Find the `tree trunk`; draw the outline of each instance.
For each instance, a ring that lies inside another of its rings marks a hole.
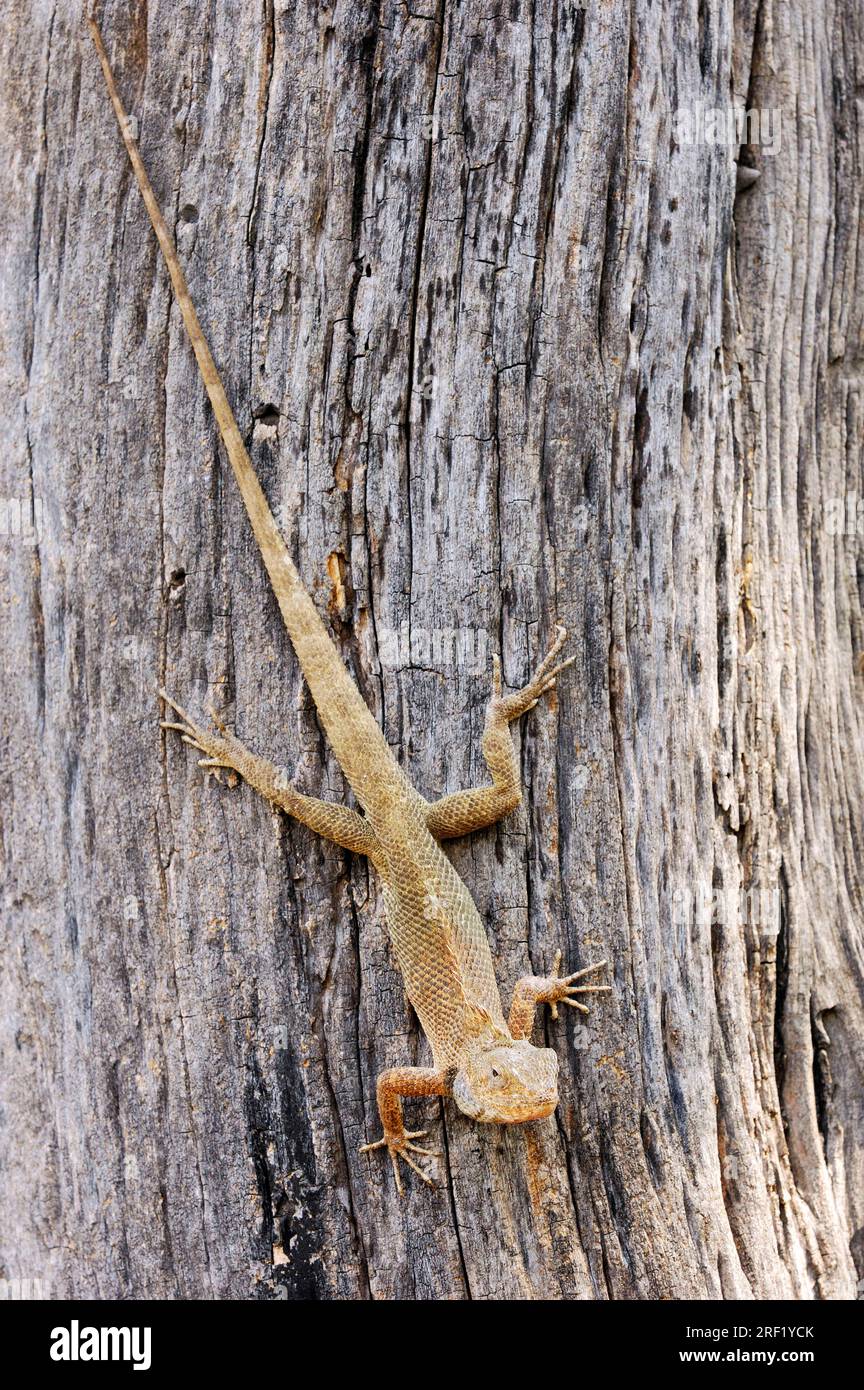
[[[391,744],[428,797],[486,781],[479,740],[494,651],[510,687],[522,683],[558,619],[571,628],[575,666],[518,730],[526,798],[516,814],[449,850],[487,922],[502,994],[562,948],[570,970],[607,956],[615,989],[581,1014],[537,1025],[560,1055],[562,1104],[549,1121],[510,1129],[471,1123],[449,1102],[408,1102],[408,1118],[443,1150],[433,1191],[412,1177],[400,1202],[386,1161],[356,1149],[377,1136],[376,1073],[429,1057],[389,952],[378,883],[369,867],[274,813],[250,790],[206,782],[192,750],[159,730],[158,683],[196,712],[211,702],[256,750],[285,765],[302,790],[341,800],[346,786],[320,732],[222,453],[151,229],[128,167],[77,0],[3,1],[2,400],[3,860],[0,1276],[40,1280],[49,1297],[498,1299],[853,1298],[864,1261],[864,1088],[862,1084],[864,568],[861,180],[864,13],[856,0],[587,1],[282,4],[106,3],[105,43],[254,463],[302,572]],[[736,160],[762,175],[736,195]]]

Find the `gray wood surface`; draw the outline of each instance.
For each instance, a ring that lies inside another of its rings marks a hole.
[[[157,682],[196,711],[212,701],[250,744],[286,766],[303,790],[341,798],[346,788],[318,728],[236,496],[75,1],[0,2],[2,531],[0,535],[2,960],[0,985],[0,1278],[42,1280],[48,1296],[455,1299],[851,1298],[864,1271],[862,756],[864,528],[861,182],[864,15],[857,0],[635,0],[294,4],[106,3],[105,41],[257,470],[301,569],[391,743],[428,796],[485,780],[479,745],[492,653],[501,650],[507,683],[522,683],[558,618],[572,628],[576,666],[519,731],[526,799],[516,815],[451,849],[488,925],[502,990],[563,947],[571,970],[607,955],[616,992],[543,1028],[561,1056],[562,1102],[555,1118],[521,1130],[477,1126],[437,1100],[409,1107],[445,1150],[434,1192],[413,1181],[400,1203],[385,1162],[356,1152],[377,1133],[375,1073],[428,1055],[390,959],[377,885],[365,866],[273,813],[249,791],[206,784],[190,750],[160,733]],[[759,125],[709,140],[704,113],[756,110]],[[735,197],[737,159],[761,176]]]

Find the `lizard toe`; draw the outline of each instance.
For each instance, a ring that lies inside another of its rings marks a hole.
[[[427,1157],[440,1157],[440,1151],[424,1148],[412,1142],[413,1139],[425,1137],[428,1131],[405,1131],[398,1135],[384,1135],[381,1139],[359,1146],[358,1153],[366,1153],[379,1149],[386,1149],[390,1158],[398,1193],[401,1197],[404,1192],[399,1166],[400,1159],[416,1173],[427,1186],[435,1186],[434,1181],[411,1156],[411,1152]]]

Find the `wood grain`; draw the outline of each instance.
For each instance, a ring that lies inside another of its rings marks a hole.
[[[861,68],[864,16],[852,0],[456,4],[106,3],[100,19],[119,84],[257,470],[301,570],[390,742],[428,796],[485,780],[479,743],[493,651],[510,686],[522,683],[558,618],[572,628],[576,666],[520,729],[526,800],[500,827],[449,848],[488,925],[502,990],[564,949],[568,969],[610,958],[616,991],[579,1017],[543,1025],[561,1060],[562,1105],[553,1119],[521,1130],[478,1126],[435,1100],[409,1109],[446,1149],[439,1187],[397,1196],[385,1166],[356,1151],[377,1133],[375,1073],[428,1055],[390,959],[376,886],[364,865],[275,815],[249,791],[206,784],[189,750],[160,734],[157,683],[198,711],[211,700],[254,748],[284,763],[303,791],[342,796],[342,776],[323,742],[224,461],[157,250],[119,140],[77,2],[2,3],[0,381],[7,445],[0,463],[2,666],[0,1278],[42,1278],[52,1297],[468,1299],[852,1298],[864,1273],[862,755],[864,548],[862,442]],[[771,141],[684,143],[680,122],[698,109],[772,112]],[[761,177],[735,198],[738,157]]]

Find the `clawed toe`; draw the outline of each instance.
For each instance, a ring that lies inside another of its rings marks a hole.
[[[546,655],[541,662],[535,674],[535,680],[539,679],[554,661],[566,642],[569,634],[566,628],[560,624],[556,624],[556,636]]]
[[[182,722],[168,719],[160,721],[160,728],[179,732],[185,741],[194,743],[206,753],[207,749],[203,747],[204,734],[195,721],[181,705],[170,697],[164,689],[160,687],[158,693],[163,702],[178,716]]]
[[[176,722],[162,720],[159,727],[165,730],[175,731],[179,733],[183,742],[206,754],[207,750],[197,730],[191,725],[181,724]]]
[[[543,690],[545,691],[553,688],[559,675],[576,661],[576,656],[574,655],[554,667],[552,671],[547,674],[544,679]]]
[[[546,655],[543,659],[537,671],[538,677],[553,662],[559,651],[563,648],[568,636],[568,632],[565,626],[561,624],[556,624],[556,636]]]
[[[563,978],[563,982],[570,983],[600,969],[606,968],[608,962],[604,960],[574,972]],[[560,965],[561,954],[559,951],[557,959]],[[557,973],[558,966],[557,965],[555,973]]]
[[[168,707],[181,717],[190,727],[194,727],[194,722],[186,710],[177,702],[170,697],[164,688],[158,687],[158,693],[160,697]]]
[[[428,1187],[434,1187],[434,1180],[424,1172],[420,1167],[410,1156],[406,1149],[413,1147],[409,1145],[395,1151],[391,1151],[391,1160],[394,1170],[397,1175],[397,1186],[401,1196],[404,1190],[399,1179],[397,1158],[401,1158],[420,1178]]]
[[[575,656],[555,664],[556,659],[569,635],[563,626],[557,625],[556,637],[545,656],[529,681],[521,690],[506,698],[501,697],[500,661],[493,657],[493,701],[498,703],[508,721],[516,718],[534,708],[542,696],[553,690],[561,673],[575,662]]]
[[[567,995],[561,996],[557,1002],[575,1008],[586,1015],[590,1013],[588,1007],[571,996],[576,993],[593,992],[611,992],[611,986],[581,987],[571,988]]]
[[[160,698],[179,716],[179,720],[165,719],[160,721],[160,728],[179,733],[183,742],[205,755],[198,760],[198,766],[221,783],[221,770],[226,770],[228,774],[226,781],[232,787],[237,785],[236,770],[232,761],[228,759],[228,742],[220,736],[227,735],[227,728],[211,706],[207,709],[215,726],[220,732],[219,736],[204,731],[180,704],[172,699],[163,688],[159,688]]]
[[[209,715],[214,725],[220,733],[225,734],[228,732],[227,727],[224,722],[215,710],[213,706],[208,704],[207,709]]]
[[[596,971],[606,968],[608,963],[605,959],[563,977],[559,975],[562,953],[559,949],[555,956],[551,978],[554,982],[548,1001],[552,1017],[558,1019],[558,1004],[565,1004],[578,1010],[586,1015],[590,1012],[587,1006],[572,996],[579,994],[590,993],[611,992],[611,985],[578,985],[574,982]]]
[[[358,1153],[367,1153],[374,1150],[386,1148],[390,1157],[397,1189],[400,1196],[404,1195],[404,1190],[399,1169],[399,1159],[405,1162],[428,1187],[435,1187],[434,1181],[409,1154],[414,1153],[429,1157],[441,1157],[440,1151],[423,1147],[412,1142],[414,1139],[426,1137],[428,1131],[405,1131],[399,1135],[385,1135],[379,1140],[359,1146]]]

